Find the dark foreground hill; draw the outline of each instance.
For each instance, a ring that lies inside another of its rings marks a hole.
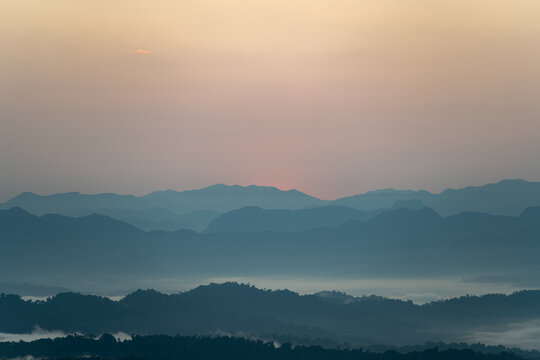
[[[437,348],[403,354],[395,351],[389,351],[382,353],[375,353],[358,349],[327,349],[317,346],[292,346],[288,343],[277,346],[271,342],[256,341],[239,338],[223,337],[196,337],[136,336],[132,340],[118,341],[111,335],[105,334],[98,339],[79,336],[70,336],[53,340],[39,340],[28,343],[0,343],[0,358],[22,358],[27,355],[37,358],[58,359],[133,359],[174,360],[180,359],[191,360],[213,360],[218,359],[229,360],[281,360],[285,359],[338,360],[516,360],[524,358],[509,352],[493,353],[481,353],[466,349],[462,350],[453,349],[439,351]]]
[[[16,295],[0,295],[0,333],[27,333],[37,326],[46,330],[61,330],[67,333],[79,332],[91,334],[124,332],[129,334],[210,335],[229,334],[264,339],[277,339],[284,337],[323,339],[317,343],[365,345],[371,344],[410,345],[432,341],[452,342],[475,338],[476,330],[480,328],[484,331],[503,331],[508,325],[540,319],[540,291],[523,291],[508,295],[488,295],[477,297],[470,296],[420,305],[402,301],[373,296],[365,297],[302,295],[286,290],[277,291],[261,290],[251,286],[227,283],[218,285],[201,286],[184,293],[169,295],[150,290],[135,292],[118,301],[96,296],[64,293],[44,301],[34,302],[24,301]]]

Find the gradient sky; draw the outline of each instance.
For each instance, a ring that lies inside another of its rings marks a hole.
[[[94,192],[146,193],[154,190],[198,188],[216,183],[274,185],[283,189],[296,188],[326,199],[386,187],[432,190],[492,182],[508,177],[540,181],[540,1],[532,0],[163,0],[0,0],[0,201],[26,190],[44,194],[69,191]]]

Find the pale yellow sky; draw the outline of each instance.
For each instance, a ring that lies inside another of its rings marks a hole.
[[[190,0],[186,1],[84,0],[0,0],[0,161],[1,176],[0,200],[25,190],[46,193],[63,191],[143,193],[162,188],[185,189],[220,183],[257,184],[299,189],[327,199],[382,187],[438,189],[494,181],[504,178],[540,179],[540,0],[376,0]]]

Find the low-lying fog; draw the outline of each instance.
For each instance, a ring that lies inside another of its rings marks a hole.
[[[540,350],[540,319],[531,320],[531,321],[509,324],[506,329],[494,330],[485,329],[476,331],[469,336],[464,338],[464,342],[471,343],[475,343],[479,342],[488,345],[503,345],[509,347],[515,347],[527,350]]]
[[[540,319],[530,321],[510,324],[505,329],[481,329],[474,332],[463,337],[462,341],[469,344],[478,343],[489,345],[501,345],[513,348],[518,348],[526,350],[535,350],[540,351]],[[74,334],[67,334],[61,331],[47,331],[37,327],[30,333],[22,334],[0,333],[0,342],[34,341],[40,339],[52,339]],[[124,333],[120,332],[112,335],[118,340],[130,340],[131,336]]]
[[[58,338],[65,337],[69,335],[75,335],[75,333],[66,333],[62,331],[50,331],[42,329],[37,325],[31,333],[0,333],[0,342],[13,342],[24,341],[28,342],[37,340],[42,339],[53,339]],[[122,332],[117,332],[119,333],[111,334],[118,340],[127,340],[131,339],[131,336]]]

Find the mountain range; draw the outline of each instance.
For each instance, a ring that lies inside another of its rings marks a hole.
[[[437,281],[451,279],[483,285],[504,284],[506,289],[540,288],[540,184],[516,180],[506,180],[495,184],[444,191],[439,194],[417,191],[381,190],[331,201],[321,200],[294,190],[284,191],[270,187],[218,185],[199,190],[181,192],[167,191],[141,196],[107,194],[89,195],[69,193],[46,196],[24,193],[1,205],[0,214],[0,291],[53,295],[49,300],[30,302],[13,295],[0,295],[0,332],[29,332],[35,325],[47,330],[71,332],[97,333],[121,331],[134,334],[235,335],[276,340],[293,339],[298,343],[328,344],[333,346],[374,344],[409,345],[432,341],[476,341],[486,334],[529,336],[540,328],[540,292],[532,290],[503,295],[469,296],[419,305],[411,302],[374,296],[355,297],[333,290],[304,296],[287,290],[271,291],[233,283],[197,287],[187,292],[168,295],[151,290],[136,290],[117,302],[104,297],[66,292],[66,288],[98,293],[112,289],[124,295],[144,282],[158,289],[184,281],[184,285],[168,289],[186,289],[186,283],[202,283],[200,279],[262,278],[333,279],[354,282],[360,279],[390,279],[395,282],[427,278]]]
[[[432,208],[441,215],[446,216],[468,211],[473,212],[481,212],[499,215],[517,215],[528,207],[540,205],[540,183],[527,181],[519,179],[513,180],[503,180],[496,183],[479,186],[470,186],[458,189],[448,189],[436,194],[421,190],[419,191],[386,189],[368,192],[364,194],[334,200],[336,204],[367,210],[371,210],[391,206],[395,201],[417,199],[423,201],[425,205]]]
[[[318,223],[318,226],[331,226],[351,220],[366,219],[384,209],[394,208],[407,203],[420,203],[435,210],[439,214],[443,216],[455,215],[461,212],[481,212],[489,214],[517,216],[528,207],[540,206],[540,183],[521,180],[504,180],[497,183],[480,186],[446,190],[438,194],[422,191],[385,189],[333,200],[322,200],[295,190],[282,191],[274,187],[227,185],[220,184],[197,190],[190,190],[181,192],[170,190],[153,192],[143,196],[108,194],[99,194],[91,195],[72,192],[43,196],[28,192],[23,193],[1,204],[0,209],[19,207],[37,215],[52,213],[78,217],[96,213],[109,216],[136,226],[144,230],[165,230],[170,231],[185,229],[201,232],[206,230],[213,231],[237,230],[236,225],[220,220],[210,226],[220,215],[233,211],[235,213],[227,215],[227,221],[242,221],[242,216],[252,217],[263,214],[254,207],[267,210],[304,210],[321,207],[326,209],[314,210],[310,212],[266,212],[260,222],[262,227],[272,231],[297,231],[312,227],[311,222]],[[237,211],[245,207],[249,207],[240,213]],[[250,231],[249,226],[242,231]],[[328,211],[329,207],[333,207],[333,211]],[[282,223],[281,218],[287,218]],[[278,220],[279,225],[273,225]]]
[[[457,215],[442,217],[430,208],[425,207],[418,210],[402,208],[382,212],[365,221],[352,220],[334,227],[319,227],[312,230],[284,232],[219,232],[197,233],[189,230],[173,231],[143,231],[132,225],[98,214],[76,218],[53,214],[38,216],[17,208],[0,211],[0,281],[60,284],[71,288],[83,279],[94,281],[101,278],[110,283],[122,284],[126,279],[145,277],[173,278],[191,276],[291,275],[304,276],[414,276],[425,275],[428,268],[430,276],[441,275],[485,277],[537,282],[540,271],[540,207],[528,208],[518,216],[506,216],[477,213],[461,213]]]

